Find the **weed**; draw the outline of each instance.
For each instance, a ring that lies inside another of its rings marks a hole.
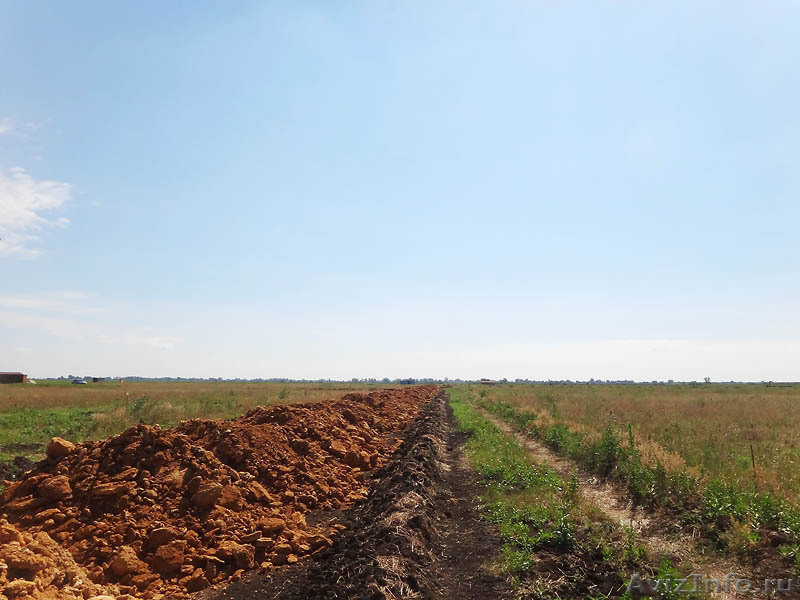
[[[618,436],[610,423],[604,429],[598,442],[589,446],[588,451],[588,464],[590,468],[604,475],[609,475],[614,471],[620,461],[624,459],[625,454]]]
[[[558,423],[549,427],[546,431],[544,437],[544,441],[549,447],[558,452],[572,457],[579,456],[583,440],[581,435],[570,431],[566,425]]]
[[[631,526],[626,526],[624,529],[625,536],[624,557],[625,560],[630,563],[637,563],[643,559],[646,555],[646,549],[644,545],[636,544],[636,537],[634,528]]]
[[[143,396],[135,400],[131,408],[130,413],[131,415],[137,423],[146,423],[145,418],[145,413],[153,409],[153,403],[147,396]]]
[[[574,548],[575,544],[575,535],[574,526],[568,508],[562,505],[552,530],[553,541],[557,549],[564,551],[568,551]]]
[[[684,579],[678,570],[672,564],[668,559],[664,559],[659,565],[655,579],[660,582],[659,593],[660,600],[689,600],[698,599],[703,597],[702,593],[697,591],[690,591],[692,587],[692,583],[688,582],[689,589],[677,591],[677,580]]]
[[[796,544],[790,544],[779,546],[779,552],[781,556],[787,559],[792,559],[794,562],[794,570],[795,574],[800,574],[800,544],[794,543]]]
[[[726,530],[719,534],[719,539],[729,552],[740,555],[753,555],[758,549],[758,545],[760,538],[756,529],[749,523],[731,519],[730,525]]]
[[[564,497],[565,503],[572,505],[576,503],[579,493],[579,485],[577,469],[573,469],[573,473],[568,481],[564,491]]]

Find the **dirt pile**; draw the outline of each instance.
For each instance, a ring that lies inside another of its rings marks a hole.
[[[447,429],[445,395],[441,394],[424,408],[419,418],[406,430],[405,442],[389,463],[377,471],[368,496],[356,502],[346,513],[347,527],[331,546],[315,554],[310,560],[289,569],[262,574],[255,572],[225,588],[209,590],[200,595],[202,600],[210,600],[262,598],[266,600],[305,600],[309,598],[324,600],[384,600],[388,598],[442,598],[439,563],[442,547],[436,518],[447,511],[448,501],[440,491],[442,478],[442,455]]]
[[[22,532],[4,520],[0,520],[0,587],[5,598],[35,597],[39,600],[82,600],[110,594],[115,595],[119,592],[115,586],[97,586],[91,582],[86,571],[77,564],[69,552],[58,544],[43,531],[33,534]]]
[[[441,545],[434,521],[440,508],[437,504],[442,476],[441,457],[447,424],[444,417],[445,398],[443,394],[436,403],[430,405],[409,431],[406,443],[392,462],[381,469],[380,481],[365,500],[358,502],[351,512],[347,530],[330,546],[317,555],[301,580],[279,596],[288,600],[300,600],[304,598],[384,600],[390,598],[440,598],[436,551]]]
[[[114,585],[119,592],[141,598],[178,597],[236,577],[257,565],[267,568],[297,562],[301,557],[326,549],[339,526],[324,523],[309,525],[305,518],[314,510],[346,507],[365,494],[365,474],[384,465],[399,443],[395,436],[416,417],[422,405],[437,394],[437,386],[422,386],[397,390],[383,390],[365,394],[350,394],[335,402],[259,408],[233,421],[190,420],[169,431],[140,424],[109,440],[78,445],[56,439],[47,447],[47,457],[20,481],[9,485],[0,496],[0,514],[26,535],[19,543],[23,548],[45,536],[65,548],[94,584]],[[0,590],[6,593],[16,580],[33,581],[36,574],[23,574]],[[10,590],[13,597],[25,597],[25,593]]]

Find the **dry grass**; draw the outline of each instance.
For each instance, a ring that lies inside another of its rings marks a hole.
[[[484,388],[489,398],[503,400],[517,407],[537,413],[539,424],[563,422],[573,430],[597,436],[608,424],[624,425],[632,423],[638,445],[645,461],[653,463],[657,460],[671,471],[679,471],[686,466],[697,475],[721,478],[742,487],[753,487],[754,481],[750,450],[752,444],[756,462],[756,477],[759,489],[772,491],[793,499],[800,495],[800,409],[800,386],[770,387],[755,384],[741,385],[648,385],[626,386],[600,385],[508,385]]]
[[[347,392],[378,387],[364,384],[314,383],[150,382],[108,382],[80,385],[61,382],[42,381],[38,384],[0,385],[0,459],[19,454],[26,454],[36,458],[42,449],[21,451],[15,446],[47,443],[52,436],[57,435],[78,442],[88,439],[101,439],[115,434],[136,423],[158,424],[165,428],[186,419],[197,418],[227,419],[238,416],[259,405],[315,402],[339,397]]]
[[[156,402],[168,401],[176,405],[189,405],[206,398],[210,402],[227,400],[232,397],[236,399],[236,404],[245,410],[260,405],[282,403],[315,402],[326,399],[336,398],[350,391],[375,387],[364,384],[322,383],[249,383],[208,382],[107,382],[79,385],[44,380],[37,385],[0,385],[0,411],[4,412],[27,408],[89,408],[121,401],[147,397]]]

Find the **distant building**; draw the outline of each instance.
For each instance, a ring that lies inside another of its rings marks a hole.
[[[92,382],[96,383],[105,381],[105,378],[103,377],[92,377]]]
[[[0,384],[25,383],[27,382],[27,375],[20,372],[0,372]]]

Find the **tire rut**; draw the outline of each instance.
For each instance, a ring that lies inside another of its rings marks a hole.
[[[575,462],[558,455],[540,442],[516,431],[513,426],[473,403],[475,410],[506,434],[513,437],[529,454],[534,461],[548,466],[567,479],[577,472],[581,494],[599,509],[612,521],[623,527],[632,527],[636,533],[637,541],[645,545],[649,556],[665,556],[678,563],[686,571],[722,581],[729,573],[759,581],[742,565],[734,561],[699,554],[693,546],[694,533],[684,531],[684,540],[665,533],[672,524],[667,518],[633,505],[626,492],[609,482],[604,481],[580,468]],[[726,600],[767,598],[765,594],[741,593],[731,592],[712,593],[711,597]]]

